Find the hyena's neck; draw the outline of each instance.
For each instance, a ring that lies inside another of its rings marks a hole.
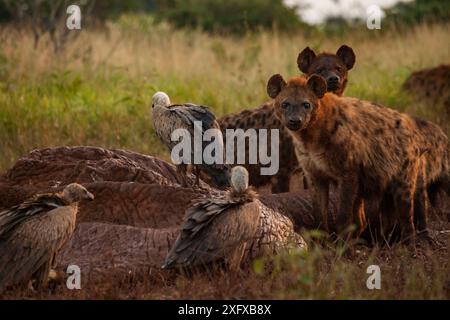
[[[333,115],[333,109],[335,102],[332,98],[333,94],[326,94],[323,98],[318,101],[317,111],[311,125],[312,130],[323,131],[327,127],[327,123],[332,119]]]
[[[334,121],[334,114],[333,110],[336,106],[335,95],[330,94],[326,94],[323,98],[318,101],[317,111],[309,126],[300,132],[299,137],[304,143],[305,145],[312,144],[316,144],[326,141],[322,138],[327,137],[330,125],[330,122]]]

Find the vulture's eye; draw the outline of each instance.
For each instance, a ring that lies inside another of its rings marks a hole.
[[[304,109],[308,110],[308,109],[312,108],[311,107],[310,103],[306,102],[304,102],[303,105]]]
[[[282,103],[281,106],[283,109],[287,109],[290,105],[290,103],[285,101],[285,102]]]

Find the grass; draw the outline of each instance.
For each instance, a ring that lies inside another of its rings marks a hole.
[[[416,253],[403,245],[395,245],[389,248],[376,246],[372,248],[366,246],[353,244],[345,249],[333,244],[318,245],[313,242],[310,252],[299,252],[257,260],[249,270],[225,273],[219,270],[213,270],[207,273],[199,273],[188,276],[154,268],[126,273],[108,272],[99,277],[82,278],[82,290],[67,290],[63,283],[51,289],[38,292],[19,290],[7,292],[3,295],[3,299],[19,298],[44,299],[291,299],[450,299],[450,284],[448,250],[437,250],[426,245],[418,248]],[[381,272],[381,288],[369,290],[366,284],[368,277],[367,268],[372,265],[379,265]]]
[[[441,118],[439,110],[425,108],[400,91],[401,84],[413,70],[450,62],[449,25],[420,25],[404,33],[363,30],[340,37],[284,35],[271,32],[249,35],[241,39],[213,36],[193,31],[175,31],[165,26],[155,27],[132,17],[123,17],[118,23],[108,25],[108,30],[82,30],[79,36],[70,43],[62,54],[55,56],[45,39],[34,49],[32,34],[9,26],[0,28],[0,172],[6,170],[21,156],[36,148],[66,145],[91,145],[109,148],[124,148],[169,159],[153,132],[149,109],[151,97],[156,90],[166,90],[175,102],[189,101],[209,105],[218,116],[257,106],[268,100],[265,88],[268,77],[277,72],[287,77],[298,74],[295,57],[307,45],[316,50],[334,51],[343,43],[353,46],[358,60],[352,71],[346,95],[371,100],[436,121],[450,133],[449,120]],[[272,271],[266,271],[260,260],[249,273],[183,276],[162,274],[154,270],[128,275],[111,275],[113,281],[103,282],[95,279],[78,292],[69,292],[61,286],[47,292],[35,293],[24,292],[10,297],[53,298],[264,298],[308,299],[327,298],[450,299],[449,254],[447,250],[420,249],[420,255],[414,255],[403,246],[389,248],[354,246],[345,255],[336,247],[314,247],[309,254],[274,258]],[[365,285],[367,265],[379,264],[382,270],[382,290],[368,290]],[[448,222],[440,227],[449,229]]]
[[[109,26],[108,30],[82,30],[79,36],[70,43],[64,53],[56,56],[44,38],[35,49],[31,33],[11,27],[3,27],[0,32],[0,171],[7,169],[22,155],[36,148],[63,145],[90,145],[126,148],[167,158],[168,156],[153,134],[149,109],[151,96],[157,90],[165,90],[176,102],[190,101],[209,105],[218,116],[248,108],[253,108],[268,100],[265,88],[268,78],[275,73],[281,73],[287,77],[298,74],[296,58],[300,50],[307,46],[320,50],[335,51],[343,42],[353,47],[357,56],[356,66],[351,71],[347,95],[372,100],[434,120],[445,126],[438,114],[417,105],[400,91],[400,86],[412,70],[450,61],[449,47],[444,45],[449,40],[448,25],[419,26],[405,34],[363,30],[359,33],[330,38],[320,35],[308,38],[300,34],[287,36],[274,33],[262,33],[238,39],[206,35],[195,31],[173,31],[166,26],[154,27],[125,17],[120,21]]]

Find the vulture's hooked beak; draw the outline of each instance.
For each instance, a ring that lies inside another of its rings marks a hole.
[[[95,199],[94,195],[92,193],[88,192],[87,195],[87,199],[91,201]]]

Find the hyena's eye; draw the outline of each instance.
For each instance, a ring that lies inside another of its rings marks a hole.
[[[290,105],[290,103],[285,101],[285,102],[282,103],[281,106],[283,109],[287,109]]]
[[[308,110],[308,109],[312,108],[311,107],[310,103],[306,102],[305,102],[301,105],[303,105],[304,109]]]

